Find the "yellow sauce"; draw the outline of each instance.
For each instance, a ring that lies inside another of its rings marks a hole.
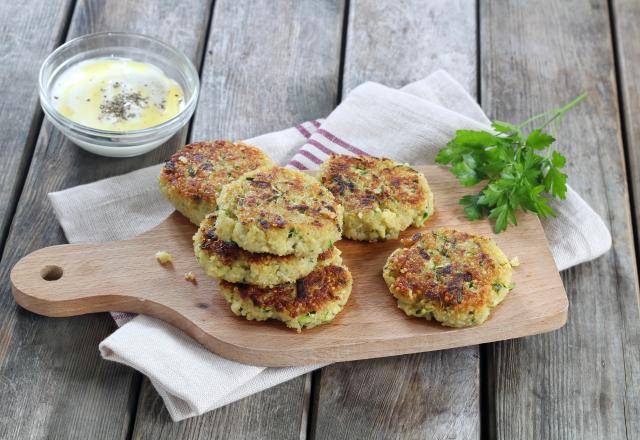
[[[75,122],[96,129],[116,131],[127,131],[148,128],[169,120],[180,112],[184,105],[183,90],[177,82],[165,75],[163,71],[155,65],[123,58],[95,58],[72,65],[59,76],[52,88],[52,100],[55,107],[60,113]]]

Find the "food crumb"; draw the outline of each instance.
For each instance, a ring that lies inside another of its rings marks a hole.
[[[518,256],[514,256],[509,262],[512,267],[516,267],[520,265],[520,262]]]
[[[160,264],[165,265],[172,262],[172,255],[165,251],[160,251],[155,254],[156,261],[157,260]]]
[[[184,276],[185,280],[190,281],[188,282],[196,283],[196,276],[194,272],[192,271],[185,273]]]

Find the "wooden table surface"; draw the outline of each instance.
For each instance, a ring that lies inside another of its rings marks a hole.
[[[171,0],[27,0],[0,2],[0,91],[0,159],[4,165],[0,174],[0,438],[121,439],[297,438],[580,439],[635,439],[640,437],[640,320],[636,253],[640,207],[640,2],[636,0],[478,0],[303,0],[299,1]],[[147,379],[132,369],[100,359],[96,345],[115,328],[107,313],[59,320],[37,316],[15,306],[8,282],[10,267],[31,250],[66,241],[45,194],[161,162],[188,139],[245,138],[327,115],[353,87],[369,79],[396,87],[425,76],[436,68],[446,68],[476,97],[490,117],[514,122],[561,104],[587,90],[589,99],[569,114],[560,129],[561,149],[569,158],[570,182],[602,217],[613,235],[613,249],[601,258],[562,273],[570,303],[568,325],[555,333],[460,349],[333,365],[182,423],[172,423],[161,400]],[[37,99],[37,73],[43,58],[62,42],[83,34],[108,30],[146,33],[175,45],[194,61],[202,78],[201,100],[192,123],[165,146],[138,158],[109,159],[91,155],[71,144],[44,118]]]

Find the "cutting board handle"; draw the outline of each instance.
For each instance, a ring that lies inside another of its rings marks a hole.
[[[179,214],[174,213],[153,229],[130,239],[105,243],[56,245],[35,251],[22,258],[13,268],[10,275],[13,294],[17,303],[26,309],[45,316],[61,317],[108,311],[141,313],[162,319],[184,329],[194,325],[175,301],[177,293],[190,298],[207,298],[216,293],[216,283],[209,282],[198,266],[193,255],[191,238],[196,227]],[[160,250],[166,250],[176,257],[173,262],[162,266],[155,258],[155,253]],[[193,283],[185,281],[184,273],[196,270],[200,282]]]
[[[114,310],[134,310],[139,308],[135,303],[140,301],[131,289],[114,289],[114,276],[118,277],[117,271],[126,265],[127,261],[116,262],[115,246],[84,244],[66,244],[44,248],[33,252],[22,258],[13,268],[10,275],[13,294],[17,303],[26,309],[42,315],[59,317]]]

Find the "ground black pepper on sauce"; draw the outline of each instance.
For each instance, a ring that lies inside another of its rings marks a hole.
[[[142,108],[146,106],[148,102],[148,98],[142,96],[139,92],[126,93],[122,92],[117,94],[111,99],[105,99],[104,103],[100,105],[100,118],[111,117],[117,118],[119,120],[125,121],[136,115],[131,111],[131,107],[135,105]]]

